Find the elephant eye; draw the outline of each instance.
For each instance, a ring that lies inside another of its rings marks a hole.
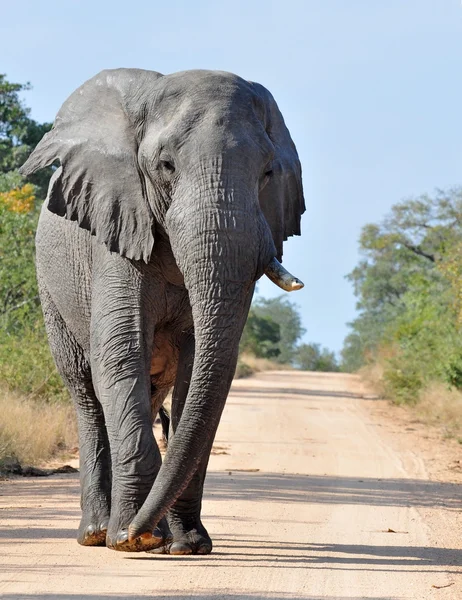
[[[175,169],[173,162],[169,160],[162,160],[161,159],[160,164],[163,170],[170,174],[174,173]]]
[[[265,188],[268,183],[270,180],[273,174],[273,170],[272,169],[268,167],[264,172],[264,173],[260,180],[260,191],[264,188]]]

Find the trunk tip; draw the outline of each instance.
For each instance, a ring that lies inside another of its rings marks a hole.
[[[131,542],[135,540],[138,536],[139,535],[136,528],[133,527],[133,524],[130,524],[128,528],[128,541]]]

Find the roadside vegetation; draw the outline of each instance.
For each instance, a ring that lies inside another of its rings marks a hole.
[[[73,407],[70,402],[65,403],[53,401],[46,402],[35,400],[24,395],[2,389],[0,393],[0,413],[2,417],[0,421],[0,471],[3,460],[14,459],[22,465],[33,465],[42,463],[55,456],[64,454],[77,446],[77,433]]]
[[[51,167],[27,179],[22,177],[18,170],[45,133],[52,127],[50,123],[39,123],[30,117],[30,111],[21,100],[21,95],[30,88],[29,84],[11,83],[0,73],[0,415],[0,471],[3,460],[14,458],[32,465],[43,462],[77,444],[73,413],[68,394],[56,370],[49,350],[39,301],[34,262],[34,241],[37,222],[52,171]],[[298,344],[304,332],[297,308],[286,299],[281,297],[270,300],[258,299],[252,307],[242,340],[237,376],[248,376],[257,371],[287,368],[323,370],[339,370],[334,354],[314,344]]]
[[[315,343],[299,343],[305,332],[297,306],[290,301],[285,295],[270,299],[258,298],[253,302],[240,343],[240,356],[237,371],[237,377],[244,377],[259,371],[290,369],[297,369],[315,371],[340,371],[335,354]]]
[[[26,464],[36,464],[46,460],[76,444],[75,424],[67,393],[56,371],[47,343],[38,295],[34,262],[34,236],[41,204],[45,196],[50,170],[26,180],[19,175],[18,169],[51,125],[47,123],[40,124],[30,118],[30,112],[20,100],[20,94],[28,90],[30,86],[8,82],[4,75],[0,75],[0,415],[0,465],[8,459],[15,459]]]
[[[345,371],[360,371],[380,394],[396,402],[416,406],[415,411],[427,421],[439,424],[446,434],[462,439],[462,188],[455,188],[403,201],[393,206],[390,214],[380,224],[369,224],[364,227],[360,237],[361,261],[348,276],[354,287],[359,315],[352,323],[342,351],[342,364]]]

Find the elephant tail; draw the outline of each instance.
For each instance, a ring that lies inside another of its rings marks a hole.
[[[168,439],[170,423],[170,414],[168,410],[163,406],[161,406],[159,410],[159,417],[161,421],[164,442],[168,445]]]

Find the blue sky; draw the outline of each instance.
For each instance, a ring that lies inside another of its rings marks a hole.
[[[24,96],[35,120],[51,122],[63,101],[76,87],[103,68],[136,67],[171,72],[193,68],[223,69],[264,84],[274,94],[298,149],[302,163],[307,211],[302,220],[303,237],[290,239],[285,248],[284,265],[305,282],[305,289],[289,297],[299,305],[306,330],[305,341],[315,341],[339,351],[347,329],[345,324],[355,316],[355,302],[350,284],[343,278],[358,262],[357,240],[363,224],[380,220],[394,203],[403,198],[462,183],[462,78],[462,3],[458,0],[255,0],[223,2],[209,0],[127,1],[23,0],[17,3],[2,1],[0,28],[2,47],[0,69],[14,82],[30,81],[34,88]],[[268,297],[279,293],[270,283],[262,280],[258,291]]]

